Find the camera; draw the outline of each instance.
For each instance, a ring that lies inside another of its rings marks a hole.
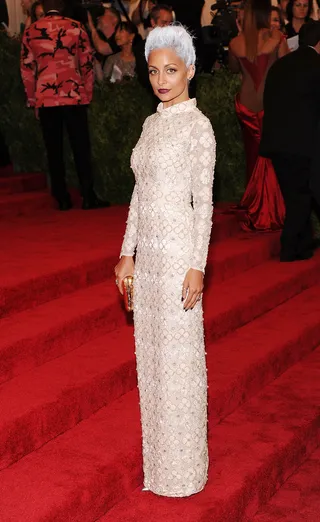
[[[79,21],[84,24],[88,23],[87,22],[87,12],[89,11],[93,17],[94,21],[103,14],[104,10],[101,0],[65,0],[65,4],[64,15],[75,20]]]
[[[239,34],[236,21],[237,15],[237,10],[239,7],[239,1],[227,0],[218,0],[216,3],[211,5],[211,11],[217,11],[211,22],[211,36],[216,55],[216,59],[221,65],[225,65],[227,60],[228,47],[230,40]]]

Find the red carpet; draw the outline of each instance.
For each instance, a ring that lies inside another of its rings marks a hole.
[[[260,513],[252,519],[252,522],[319,522],[320,514],[320,449],[317,449],[311,457],[301,467],[298,472],[289,478],[285,485],[272,499],[264,511]]]
[[[37,175],[0,177],[0,233],[3,247],[0,253],[0,384],[0,522],[164,522],[257,522],[314,520],[300,517],[299,506],[309,506],[311,518],[319,506],[311,494],[317,486],[317,453],[311,454],[319,444],[320,346],[320,254],[305,262],[281,265],[273,256],[278,252],[278,234],[254,235],[240,233],[235,217],[217,210],[209,257],[205,298],[205,318],[209,388],[210,475],[208,485],[202,493],[187,499],[164,499],[142,491],[141,441],[132,326],[121,306],[114,282],[113,268],[118,256],[127,210],[124,206],[87,212],[76,209],[64,214],[54,210],[50,198],[43,190],[43,177]],[[295,483],[299,491],[292,506],[287,501]],[[307,481],[304,465],[313,471]]]

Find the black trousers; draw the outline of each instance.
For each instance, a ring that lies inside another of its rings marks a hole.
[[[68,196],[66,181],[63,145],[64,128],[66,128],[69,138],[74,158],[77,173],[79,180],[82,196],[88,198],[92,197],[93,191],[93,184],[90,140],[87,113],[87,106],[79,105],[69,106],[43,107],[39,109],[39,115],[44,141],[46,147],[52,194],[58,201],[65,200]]]
[[[281,255],[287,257],[296,257],[304,253],[309,250],[312,242],[313,233],[310,219],[312,204],[312,194],[310,186],[311,176],[311,159],[303,156],[282,154],[278,154],[272,157],[272,161],[284,200],[286,209],[286,214],[283,231],[281,237]]]
[[[11,162],[9,151],[6,144],[4,137],[1,131],[0,132],[0,167],[4,167],[10,164]]]

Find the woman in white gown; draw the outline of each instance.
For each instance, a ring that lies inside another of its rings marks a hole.
[[[207,382],[203,328],[202,295],[204,274],[212,222],[212,190],[215,159],[215,139],[210,122],[196,106],[196,101],[188,97],[188,84],[195,72],[195,53],[191,37],[182,26],[172,25],[152,30],[146,41],[146,58],[148,62],[150,81],[154,91],[161,101],[156,113],[146,119],[141,136],[132,154],[131,164],[136,179],[119,264],[115,267],[116,281],[121,292],[123,278],[134,273],[134,317],[136,352],[143,441],[144,487],[156,494],[171,497],[184,497],[201,491],[207,481],[208,461],[207,436]],[[135,264],[132,258],[136,252]]]

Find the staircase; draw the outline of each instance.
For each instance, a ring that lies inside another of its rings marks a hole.
[[[0,178],[0,236],[2,240],[0,289],[0,522],[179,522],[271,522],[277,496],[286,497],[287,478],[298,476],[309,462],[319,462],[320,420],[320,254],[308,261],[280,264],[276,258],[279,247],[279,234],[245,234],[240,232],[235,216],[217,210],[209,255],[204,298],[209,397],[209,432],[210,466],[209,480],[204,492],[186,499],[166,499],[142,491],[141,435],[135,366],[133,328],[130,317],[124,311],[114,283],[113,268],[118,258],[127,212],[126,207],[113,207],[106,210],[57,212],[44,189],[43,177],[34,175]],[[301,522],[297,512],[292,511],[286,522]],[[315,485],[318,466],[310,466]]]

